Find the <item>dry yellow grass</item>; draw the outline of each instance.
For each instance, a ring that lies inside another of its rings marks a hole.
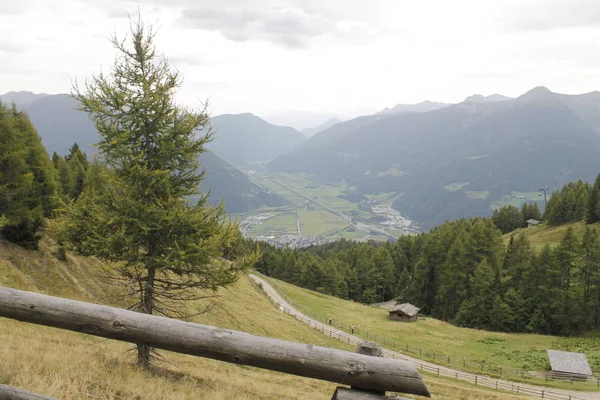
[[[79,399],[142,399],[147,400],[196,399],[325,399],[332,397],[336,384],[169,352],[160,352],[165,358],[151,374],[135,367],[130,344],[0,318],[0,383],[22,388],[64,400]],[[44,240],[40,251],[33,252],[0,242],[0,285],[101,303],[118,293],[113,287],[103,283],[96,271],[100,267],[96,261],[80,257],[70,257],[67,263],[57,261],[51,254],[52,244]],[[280,312],[252,287],[246,277],[229,289],[220,290],[217,305],[208,312],[195,318],[196,322],[245,331],[254,334],[348,350],[348,346],[320,334],[307,326]],[[519,397],[458,382],[426,376],[427,385],[435,398],[504,400]],[[196,303],[191,307],[200,309],[204,304]]]

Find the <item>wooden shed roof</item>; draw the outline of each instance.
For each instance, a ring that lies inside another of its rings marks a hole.
[[[540,224],[540,221],[535,219],[530,219],[525,222],[528,224],[536,225]]]
[[[397,305],[389,310],[389,313],[401,313],[411,317],[415,316],[420,310],[420,309],[413,305],[409,303],[405,303]]]
[[[584,375],[593,375],[585,354],[579,353],[561,351],[551,350],[547,350],[548,357],[550,362],[552,371],[561,372]]]

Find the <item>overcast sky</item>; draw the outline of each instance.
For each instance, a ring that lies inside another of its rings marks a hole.
[[[82,80],[112,63],[115,53],[107,39],[113,31],[122,36],[128,29],[128,14],[136,14],[139,7],[145,20],[158,26],[157,46],[184,75],[184,84],[179,96],[181,102],[192,106],[209,97],[212,114],[251,112],[262,116],[290,110],[322,111],[346,115],[374,111],[400,103],[414,103],[426,100],[457,102],[474,93],[516,96],[535,86],[544,85],[557,92],[580,93],[600,88],[600,5],[597,0],[409,0],[140,0],[133,2],[118,0],[0,0],[0,93],[16,90],[52,93],[68,92],[74,79]]]

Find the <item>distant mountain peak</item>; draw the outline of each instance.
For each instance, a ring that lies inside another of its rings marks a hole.
[[[546,87],[542,86],[538,86],[530,90],[524,94],[517,98],[522,101],[541,101],[555,98],[555,94]]]
[[[475,94],[466,98],[464,101],[466,102],[487,103],[492,102],[496,102],[512,100],[512,98],[498,94],[493,94],[488,96],[484,96],[480,94]]]
[[[38,99],[49,96],[51,95],[44,93],[35,93],[27,91],[10,91],[10,92],[0,95],[0,101],[4,103],[14,103],[18,106],[22,107],[27,105]]]
[[[415,104],[398,104],[391,108],[386,108],[376,114],[376,115],[389,114],[412,113],[420,113],[432,111],[448,106],[450,104],[442,103],[426,100]]]

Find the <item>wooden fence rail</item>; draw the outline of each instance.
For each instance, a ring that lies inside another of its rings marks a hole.
[[[415,366],[408,361],[374,357],[338,350],[251,335],[246,333],[133,312],[127,310],[12,289],[0,287],[0,316],[37,324],[49,326],[132,343],[142,343],[157,348],[219,360],[237,364],[241,364],[348,385],[361,389],[398,392],[429,396],[429,392]]]
[[[0,384],[0,400],[56,400],[56,399],[48,397],[21,389],[12,387],[6,385]]]

